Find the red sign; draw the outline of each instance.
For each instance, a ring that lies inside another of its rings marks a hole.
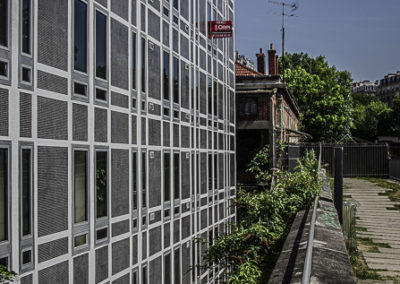
[[[221,38],[232,37],[232,21],[209,21],[208,24],[209,38]]]

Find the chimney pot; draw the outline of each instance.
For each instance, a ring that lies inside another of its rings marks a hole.
[[[268,59],[269,75],[278,75],[278,62],[276,52],[276,50],[274,50],[274,46],[272,42],[270,45],[270,50],[268,50]]]
[[[258,72],[263,74],[264,76],[266,73],[266,66],[265,68],[266,63],[265,61],[266,55],[262,52],[262,48],[260,48],[260,53],[255,55],[257,56],[257,70]]]

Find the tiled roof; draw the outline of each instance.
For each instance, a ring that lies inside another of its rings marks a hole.
[[[264,77],[265,75],[250,68],[238,62],[235,62],[235,75],[238,76],[243,76],[260,77]]]

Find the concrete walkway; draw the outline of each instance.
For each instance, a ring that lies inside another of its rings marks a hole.
[[[400,211],[396,210],[389,210],[386,208],[393,208],[396,203],[391,201],[387,196],[378,193],[385,193],[386,189],[380,187],[373,183],[363,180],[346,178],[344,181],[345,187],[344,191],[345,199],[354,201],[358,204],[356,216],[359,218],[356,221],[357,227],[365,228],[367,231],[357,230],[357,237],[370,238],[374,243],[387,245],[391,248],[378,247],[379,252],[371,252],[363,251],[362,247],[359,247],[369,268],[377,270],[377,273],[385,277],[389,276],[400,280]],[[383,283],[391,283],[389,282],[380,282]]]

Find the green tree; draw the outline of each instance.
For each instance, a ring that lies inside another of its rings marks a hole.
[[[17,275],[15,272],[11,271],[9,271],[7,267],[2,265],[0,265],[0,284],[7,283],[9,283],[17,280]]]
[[[308,70],[317,70],[319,74],[314,74],[299,66],[285,70],[285,79],[291,91],[294,95],[301,111],[300,124],[301,122],[301,130],[312,135],[314,141],[318,141],[333,142],[337,141],[345,135],[350,133],[352,122],[352,99],[350,93],[350,87],[348,73],[338,72],[335,67],[329,67],[326,62],[319,59],[312,67],[308,66]]]

